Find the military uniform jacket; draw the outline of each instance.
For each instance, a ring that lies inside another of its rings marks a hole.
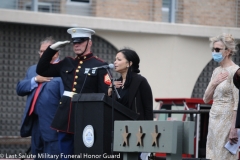
[[[38,63],[37,68],[37,73],[42,76],[49,77],[61,77],[63,82],[64,87],[64,91],[79,93],[107,93],[108,85],[110,84],[110,80],[108,78],[107,71],[104,69],[91,70],[90,68],[96,67],[108,64],[99,59],[91,53],[84,56],[74,58],[70,57],[66,57],[62,60],[55,64],[51,64],[50,62],[52,58],[57,51],[51,49],[49,46],[43,54]],[[74,133],[74,107],[71,102],[71,97],[63,95],[60,101],[58,109],[52,123],[51,127],[60,131],[70,133]]]

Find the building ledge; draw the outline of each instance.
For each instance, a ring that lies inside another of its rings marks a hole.
[[[205,37],[209,37],[218,35],[222,33],[231,33],[236,39],[240,39],[240,28],[224,27],[205,26],[197,25],[181,24],[177,24],[158,22],[143,21],[131,20],[120,19],[108,18],[96,17],[80,16],[63,14],[49,13],[16,10],[0,9],[0,21],[3,22],[20,23],[38,25],[42,25],[62,27],[84,27],[91,28],[97,30],[101,30],[125,32],[156,34],[178,35],[183,36]]]

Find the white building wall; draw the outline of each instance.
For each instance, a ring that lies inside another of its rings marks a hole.
[[[140,68],[141,74],[147,78],[152,88],[153,92],[154,98],[159,97],[183,97],[190,98],[193,90],[193,89],[198,77],[204,68],[211,59],[211,51],[210,51],[208,38],[198,37],[192,37],[172,35],[155,34],[137,33],[117,32],[97,31],[98,35],[104,38],[115,46],[119,49],[125,46],[136,50],[139,55],[141,59]]]

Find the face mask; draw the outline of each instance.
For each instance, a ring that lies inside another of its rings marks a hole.
[[[215,61],[219,63],[225,58],[225,56],[224,58],[221,52],[212,52],[212,57],[214,60]]]

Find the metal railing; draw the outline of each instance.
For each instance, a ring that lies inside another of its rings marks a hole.
[[[194,121],[194,114],[196,114],[196,120],[195,118],[196,122],[196,146],[195,150],[196,150],[195,154],[195,158],[199,158],[198,154],[199,148],[199,142],[200,138],[199,140],[200,134],[200,118],[199,114],[204,114],[209,113],[210,109],[201,109],[204,108],[210,108],[211,106],[212,105],[204,104],[197,104],[196,106],[196,110],[154,110],[153,113],[156,114],[160,114],[162,113],[167,114],[165,113],[170,114],[190,114],[190,121]]]

